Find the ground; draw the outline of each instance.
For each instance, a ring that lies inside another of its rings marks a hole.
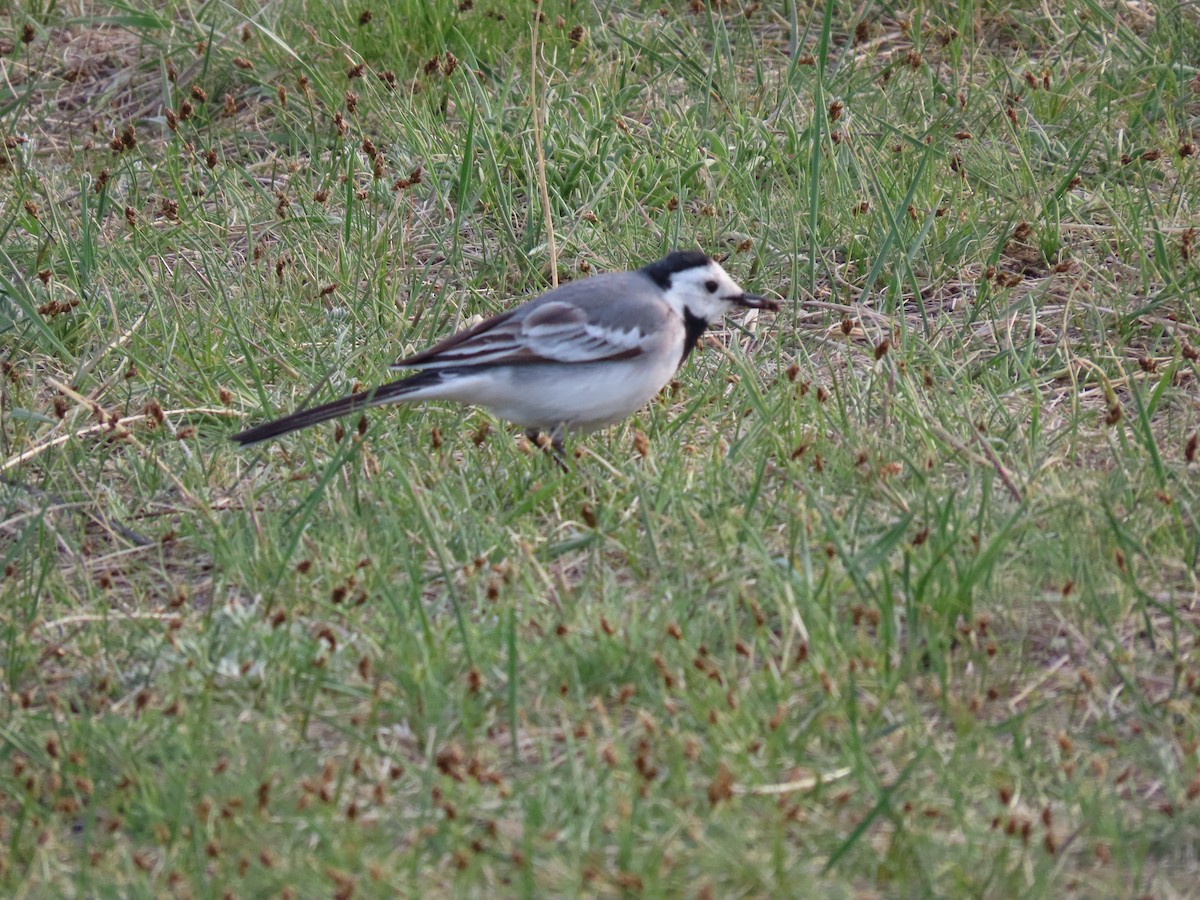
[[[1200,882],[1198,444],[1200,20],[1186,3],[921,4],[905,12],[844,4],[525,2],[183,4],[73,1],[0,11],[0,558],[0,891],[11,897],[522,895],[846,896],[1196,896]],[[505,424],[457,407],[394,408],[240,452],[227,437],[244,426],[388,377],[387,364],[561,281],[646,264],[674,247],[717,253],[745,289],[779,298],[782,313],[739,315],[711,333],[662,396],[627,423],[574,443],[568,473]]]

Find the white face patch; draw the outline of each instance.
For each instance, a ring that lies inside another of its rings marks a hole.
[[[665,300],[680,316],[684,316],[685,310],[693,316],[710,323],[717,321],[732,309],[736,300],[744,296],[744,291],[717,262],[709,261],[706,265],[680,271],[671,275],[670,287],[665,293]]]

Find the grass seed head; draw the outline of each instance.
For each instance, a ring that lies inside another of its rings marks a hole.
[[[650,443],[646,433],[636,428],[633,433],[633,440],[634,448],[640,457],[645,458],[650,455]]]
[[[718,764],[717,770],[706,791],[710,805],[714,807],[720,803],[733,797],[734,778],[730,771],[723,762]]]

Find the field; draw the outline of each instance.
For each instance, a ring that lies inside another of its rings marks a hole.
[[[889,4],[571,0],[116,2],[30,0],[0,7],[0,887],[11,898],[516,896],[1200,897],[1200,459],[1200,238],[1200,17],[1194,4],[1095,1]],[[626,423],[571,444],[566,474],[511,428],[475,410],[442,406],[387,408],[240,452],[227,437],[244,426],[387,379],[387,364],[560,282],[645,264],[678,247],[717,253],[744,288],[781,299],[782,312],[736,315],[708,336],[661,397]]]

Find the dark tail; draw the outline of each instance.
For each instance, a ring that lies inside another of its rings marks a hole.
[[[286,416],[251,428],[234,435],[229,438],[243,447],[264,441],[335,418],[372,407],[396,402],[405,395],[439,381],[441,373],[432,371],[383,385],[374,389],[353,394],[325,404],[296,412]]]

